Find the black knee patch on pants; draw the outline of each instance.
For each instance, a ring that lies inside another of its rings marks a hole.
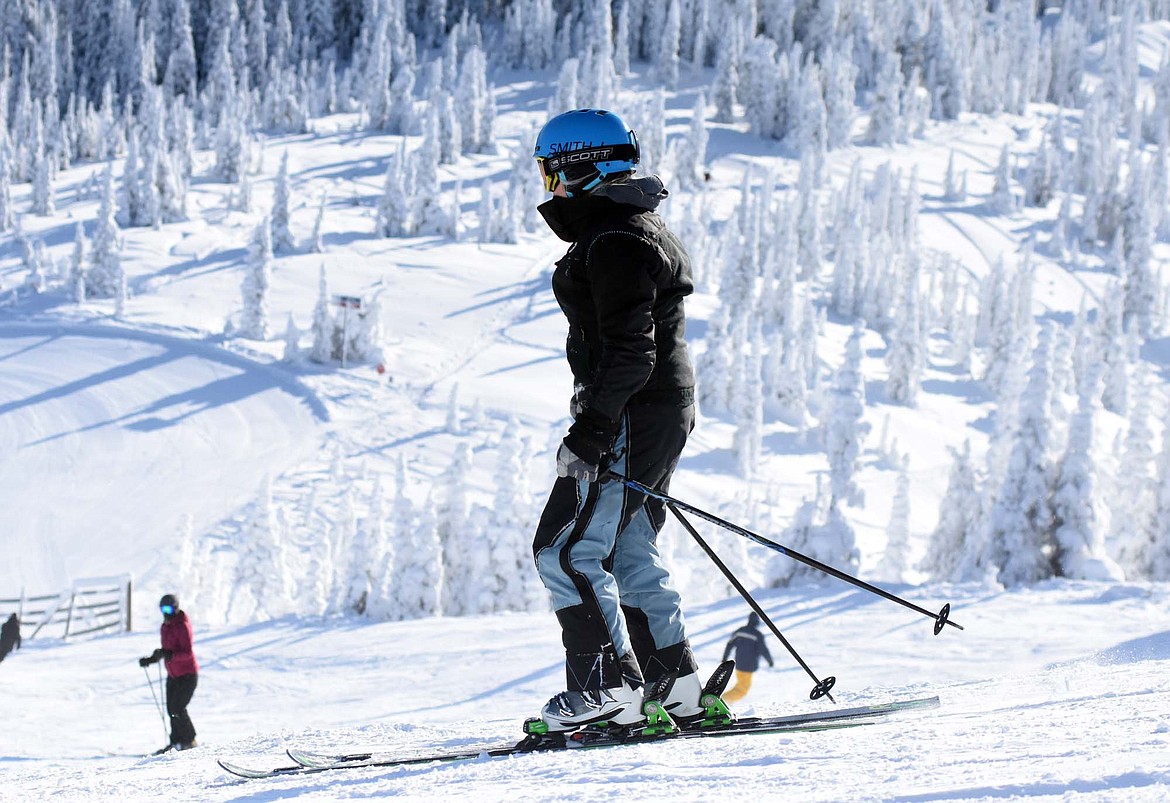
[[[621,609],[625,618],[633,649],[639,665],[645,670],[647,663],[656,648],[646,614],[639,608],[623,605]]]
[[[555,613],[562,627],[562,638],[566,652],[566,673],[567,689],[575,691],[593,690],[619,687],[623,681],[638,687],[644,682],[638,659],[632,654],[618,656],[604,620],[595,611],[595,606],[579,605],[559,610]]]
[[[653,651],[642,664],[643,673],[648,683],[652,683],[665,674],[674,674],[679,677],[687,676],[697,671],[698,666],[689,642],[685,640],[674,645]]]

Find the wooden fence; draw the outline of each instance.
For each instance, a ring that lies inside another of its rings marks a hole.
[[[131,627],[132,578],[128,574],[114,577],[88,578],[74,581],[70,588],[59,593],[28,596],[23,593],[20,597],[0,600],[0,622],[15,612],[21,623],[21,634],[23,639],[55,635],[63,639],[100,633],[129,631]]]

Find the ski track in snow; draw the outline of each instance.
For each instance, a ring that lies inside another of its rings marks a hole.
[[[197,531],[208,528],[252,496],[268,472],[278,473],[316,451],[327,410],[305,386],[284,371],[212,345],[151,331],[114,326],[28,323],[0,325],[0,506],[7,520],[5,537],[0,545],[0,587],[35,592],[62,586],[79,577],[122,573],[129,566],[150,566],[178,538],[185,515]],[[96,560],[71,556],[70,545],[88,539],[135,544],[135,557],[119,554]],[[28,494],[28,483],[33,476],[53,479]],[[153,499],[170,499],[170,504],[142,504]]]

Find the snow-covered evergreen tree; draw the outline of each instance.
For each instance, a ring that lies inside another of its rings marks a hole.
[[[461,152],[463,140],[462,123],[453,98],[449,92],[436,90],[438,94],[431,101],[438,109],[437,117],[439,124],[439,164],[448,165],[455,165]]]
[[[865,391],[861,365],[862,354],[861,341],[864,334],[864,323],[855,324],[846,346],[844,361],[834,377],[829,403],[830,407],[824,433],[825,445],[829,466],[830,486],[832,505],[842,504],[859,505],[864,503],[864,495],[854,479],[864,441],[870,429],[870,425],[862,421],[865,410]]]
[[[822,257],[820,197],[816,189],[819,183],[816,156],[807,154],[802,157],[797,196],[799,205],[797,229],[799,248],[798,264],[800,268],[799,278],[808,279],[817,275],[821,265]]]
[[[865,137],[866,141],[876,145],[887,146],[892,145],[898,140],[901,100],[902,75],[900,67],[900,58],[896,52],[883,54],[880,64],[874,95],[870,109],[870,116]]]
[[[846,147],[852,140],[852,129],[857,115],[855,89],[858,76],[858,68],[847,54],[830,46],[820,57],[824,68],[822,75],[822,87],[825,115],[825,148],[832,149]]]
[[[481,186],[481,198],[478,210],[478,216],[480,225],[478,239],[479,243],[489,243],[495,241],[494,225],[496,220],[495,207],[495,201],[493,193],[493,184],[486,179]]]
[[[322,193],[319,203],[314,225],[310,239],[310,251],[313,253],[324,253],[323,232],[323,228],[327,199],[327,195]]]
[[[1130,372],[1131,364],[1130,351],[1131,335],[1137,333],[1128,331],[1124,327],[1123,294],[1113,282],[1107,289],[1098,308],[1097,323],[1097,335],[1098,351],[1105,366],[1105,372],[1101,400],[1105,409],[1122,416],[1128,415],[1130,410]]]
[[[291,212],[290,207],[290,190],[288,172],[288,150],[282,156],[279,169],[275,180],[273,205],[271,215],[271,249],[274,254],[285,254],[293,252],[297,246],[290,227]]]
[[[53,167],[52,166],[51,157],[43,151],[37,156],[34,168],[34,176],[32,190],[32,212],[39,216],[50,216],[56,211],[56,202],[52,182]]]
[[[961,61],[964,44],[960,42],[952,12],[952,6],[942,0],[933,0],[929,17],[930,23],[921,44],[925,67],[924,83],[932,98],[932,116],[938,119],[954,119],[967,108],[966,87],[964,71]],[[961,10],[956,9],[954,13],[963,14]]]
[[[782,531],[778,540],[787,548],[810,556],[807,550],[814,542],[819,514],[819,504],[817,500],[810,500],[805,498],[792,517],[791,524]],[[769,588],[788,587],[798,576],[808,577],[811,571],[807,566],[779,553],[771,557],[766,565],[765,582]]]
[[[1149,337],[1156,331],[1158,323],[1158,276],[1153,258],[1153,245],[1155,229],[1151,207],[1151,185],[1148,166],[1136,153],[1129,163],[1128,188],[1123,202],[1121,244],[1125,265],[1123,289],[1125,294],[1124,319],[1127,326],[1135,328],[1144,337]]]
[[[682,23],[681,14],[680,0],[667,0],[667,8],[664,26],[661,30],[657,63],[657,75],[662,86],[669,90],[673,90],[677,88],[679,78],[680,58],[679,49]]]
[[[889,583],[903,583],[909,565],[910,541],[909,521],[910,517],[910,483],[907,458],[898,469],[895,493],[892,500],[890,518],[886,529],[887,543],[876,571],[877,577]]]
[[[11,193],[11,174],[9,150],[3,130],[0,125],[0,233],[9,231],[15,226],[15,216]]]
[[[284,348],[282,356],[282,361],[293,363],[299,360],[301,356],[301,352],[299,341],[301,333],[291,312],[290,312],[287,318],[285,330],[283,337],[284,344]]]
[[[120,256],[121,245],[118,226],[115,219],[116,203],[112,168],[108,166],[105,172],[99,209],[93,236],[93,244],[90,254],[90,268],[86,275],[86,296],[96,298],[112,298],[118,295],[124,282]]]
[[[557,88],[549,110],[550,116],[574,109],[579,107],[577,94],[579,61],[575,58],[567,58],[562,64],[558,75]]]
[[[463,615],[468,612],[477,594],[481,579],[470,569],[477,560],[475,553],[485,547],[483,540],[475,541],[468,530],[470,510],[466,488],[472,469],[472,452],[468,443],[459,443],[456,448],[451,464],[443,475],[441,500],[436,509],[436,529],[442,546],[443,568],[445,580],[442,607],[445,615]]]
[[[240,336],[260,340],[266,340],[270,333],[269,325],[268,292],[271,281],[272,267],[272,251],[269,219],[265,218],[254,230],[249,249],[248,260],[241,288],[241,292],[243,304],[239,328]]]
[[[999,566],[998,578],[1005,586],[1013,587],[1052,577],[1056,570],[1051,499],[1049,446],[1050,442],[1051,378],[1051,332],[1046,326],[1041,331],[1025,391],[1020,403],[1019,426],[1008,460],[1007,469],[990,514],[991,535],[989,564]]]
[[[288,594],[288,567],[283,544],[285,536],[281,529],[272,495],[272,485],[270,477],[265,483],[260,497],[253,506],[249,519],[239,536],[239,557],[234,587],[251,595],[258,613],[264,618],[275,618],[287,613],[291,604]]]
[[[1025,206],[1042,208],[1048,206],[1055,194],[1059,177],[1055,174],[1059,167],[1054,163],[1055,157],[1051,152],[1049,136],[1042,137],[1039,145],[1025,173],[1023,181],[1024,195],[1023,200]]]
[[[374,572],[383,557],[379,541],[384,539],[382,518],[375,514],[374,506],[378,503],[374,499],[368,516],[355,518],[354,536],[349,548],[351,560],[347,578],[347,609],[359,615],[370,615],[369,607],[379,581]]]
[[[67,279],[67,288],[73,295],[74,300],[78,303],[84,302],[86,298],[86,282],[85,275],[87,270],[89,243],[85,233],[84,225],[80,221],[75,225],[74,245],[71,254]]]
[[[529,533],[534,529],[533,512],[535,508],[530,494],[528,469],[531,459],[526,443],[522,440],[519,420],[514,415],[508,420],[495,450],[498,462],[493,502],[487,515],[488,525],[486,532],[490,562],[490,575],[495,593],[495,611],[515,611],[534,610],[547,602],[534,567]]]
[[[738,99],[740,78],[739,77],[739,48],[738,29],[734,29],[730,43],[718,50],[718,60],[716,66],[716,79],[710,91],[715,110],[714,120],[721,123],[729,123],[735,119],[734,108]],[[750,111],[757,105],[753,102],[745,104]]]
[[[1015,210],[1015,197],[1012,189],[1011,168],[1011,154],[1008,146],[1004,144],[996,167],[993,188],[987,202],[989,207],[994,213],[1002,215],[1011,215]]]
[[[706,154],[709,137],[706,126],[706,96],[701,91],[692,109],[691,124],[688,133],[675,152],[675,177],[680,189],[696,189],[702,187],[706,174]]]
[[[913,407],[916,403],[926,365],[925,327],[921,321],[919,295],[920,296],[917,260],[911,257],[910,263],[902,271],[905,278],[899,282],[901,288],[900,301],[893,329],[889,336],[885,362],[888,369],[886,390],[892,400]]]
[[[1097,406],[1099,373],[1098,378],[1088,381],[1089,391],[1081,394],[1078,408],[1070,423],[1067,449],[1056,470],[1052,504],[1055,527],[1055,556],[1059,575],[1078,579],[1097,580],[1123,580],[1121,570],[1106,554],[1098,509],[1097,490],[1097,471],[1093,454],[1094,417]]]
[[[1154,540],[1154,534],[1161,526],[1155,519],[1157,462],[1154,452],[1155,437],[1151,421],[1153,415],[1149,376],[1144,370],[1139,376],[1139,390],[1128,416],[1128,426],[1124,435],[1123,451],[1114,477],[1114,488],[1111,497],[1111,529],[1108,545],[1114,558],[1130,580],[1146,576],[1150,546]]]
[[[314,309],[311,328],[312,338],[312,343],[309,354],[311,360],[318,363],[328,363],[333,357],[333,338],[334,328],[333,317],[330,306],[331,300],[328,290],[325,268],[322,264],[319,274],[319,289],[318,296]]]
[[[961,182],[956,172],[955,161],[955,153],[952,148],[949,155],[944,183],[944,189],[943,194],[944,200],[956,202],[965,200],[966,196],[965,189],[965,182]]]
[[[740,367],[735,375],[741,379],[742,385],[740,391],[732,393],[732,413],[736,425],[732,449],[735,456],[737,471],[741,477],[751,480],[759,469],[763,451],[764,401],[764,392],[761,373],[763,338],[757,319],[756,332],[751,349],[740,354]]]
[[[34,293],[41,293],[46,289],[48,280],[48,258],[44,242],[41,238],[25,236],[21,238],[22,244],[22,261],[27,274],[24,286]]]
[[[970,442],[965,440],[962,450],[951,450],[953,459],[946,491],[940,506],[938,522],[930,538],[925,555],[918,568],[936,581],[965,580],[957,574],[963,563],[973,564],[978,561],[977,555],[965,561],[964,556],[971,553],[981,526],[981,508],[980,481],[971,459]]]
[[[310,541],[305,574],[298,590],[299,609],[311,615],[323,615],[328,611],[333,578],[335,574],[329,540],[323,537],[317,537]]]
[[[395,544],[401,549],[399,593],[402,617],[406,619],[429,617],[444,613],[441,601],[446,595],[445,587],[447,583],[444,572],[443,551],[438,531],[434,496],[429,494],[416,520],[405,521],[400,515],[405,506],[399,501],[395,506]],[[399,500],[403,492],[399,490]]]
[[[376,221],[376,233],[383,237],[399,237],[412,233],[414,225],[411,199],[408,194],[408,178],[406,172],[407,164],[405,139],[400,144],[397,154],[389,160],[386,173],[383,193],[378,203]]]
[[[455,91],[455,105],[461,117],[462,148],[464,152],[492,153],[495,149],[494,118],[493,102],[487,78],[487,59],[481,47],[474,44],[462,57],[460,68],[460,78]]]
[[[805,500],[794,515],[792,524],[781,535],[779,542],[787,548],[848,574],[857,575],[861,555],[856,546],[856,534],[835,505],[826,501],[823,489],[818,488],[817,500]],[[766,583],[771,587],[782,587],[809,582],[818,583],[826,576],[821,571],[783,555],[777,555],[769,560],[766,572]]]
[[[382,319],[381,288],[366,300],[363,307],[356,315],[351,312],[348,324],[348,333],[349,341],[346,348],[346,361],[356,361],[371,364],[385,363],[385,343]],[[344,335],[339,330],[335,335],[335,342]]]
[[[1152,580],[1163,581],[1170,580],[1170,413],[1164,417],[1161,451],[1157,460],[1157,471],[1155,495],[1154,529],[1151,540],[1147,543],[1142,567],[1144,575]]]

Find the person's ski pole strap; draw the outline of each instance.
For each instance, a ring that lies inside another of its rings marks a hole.
[[[832,576],[913,610],[934,620],[934,632],[936,636],[946,624],[964,631],[962,626],[950,620],[950,603],[945,604],[937,614],[869,583],[847,574],[830,566],[768,539],[742,527],[647,486],[609,469],[605,477],[618,481],[631,489],[674,506],[679,509],[695,515],[732,532]]]
[[[836,682],[836,678],[831,676],[819,679],[730,569],[724,563],[673,503],[668,502],[667,506],[707,555],[766,624],[797,662],[814,681],[815,685],[810,693],[810,699],[818,699],[823,696],[836,703],[830,692]]]

